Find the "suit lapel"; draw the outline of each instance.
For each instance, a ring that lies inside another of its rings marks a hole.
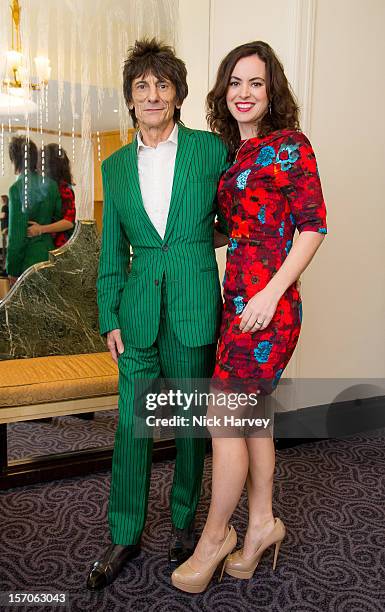
[[[159,242],[161,242],[161,238],[152,223],[144,207],[143,201],[140,188],[138,169],[137,148],[137,139],[135,138],[127,148],[126,166],[128,181],[128,187],[131,197],[131,201],[134,209],[141,218],[152,235],[156,237]]]
[[[164,241],[167,241],[171,232],[177,217],[179,208],[181,202],[187,179],[195,143],[195,139],[191,137],[193,132],[179,124],[178,129],[178,142],[174,173],[173,185],[169,211],[165,233]]]

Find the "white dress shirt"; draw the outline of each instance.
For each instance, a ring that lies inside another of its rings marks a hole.
[[[177,149],[178,135],[178,127],[176,123],[167,140],[159,143],[156,148],[145,145],[142,140],[139,131],[137,137],[138,170],[140,186],[144,207],[151,221],[161,238],[163,239],[165,232],[169,210],[174,174],[175,161]]]

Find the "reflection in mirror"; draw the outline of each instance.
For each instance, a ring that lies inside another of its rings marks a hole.
[[[7,194],[2,194],[0,197],[0,300],[4,297],[8,289],[8,283],[5,270],[6,268],[6,262],[8,242],[8,233],[9,211],[9,199]]]
[[[82,161],[82,134],[72,129],[71,84],[65,82],[61,116],[61,130],[57,130],[57,113],[55,109],[58,93],[58,82],[51,82],[47,91],[48,121],[42,130],[28,126],[12,127],[4,138],[2,153],[3,161],[0,189],[3,196],[1,205],[0,266],[0,301],[5,296],[17,277],[26,269],[35,263],[48,260],[48,252],[64,245],[72,233],[76,218],[82,217],[79,205],[81,198],[81,178],[84,165]],[[100,167],[102,160],[122,145],[119,126],[118,105],[118,96],[115,89],[104,93],[103,114],[98,120],[98,88],[90,87],[90,105],[96,130],[91,135],[93,146],[93,185],[94,217],[100,232],[101,227],[103,198]],[[61,201],[60,215],[46,200],[46,195],[52,193],[52,180],[57,184]],[[17,169],[9,154],[11,141],[16,152],[21,170]],[[14,197],[11,205],[13,224],[8,228],[9,218],[8,199],[11,188]],[[37,149],[37,168],[28,169],[27,176],[24,169],[25,161],[31,166],[31,157],[36,156]],[[39,191],[33,190],[31,180],[27,190],[28,178],[35,182],[39,176],[40,180]],[[75,113],[76,130],[80,128],[80,113]],[[12,124],[19,123],[25,118],[13,115]],[[76,98],[80,101],[80,86],[75,87]],[[39,92],[31,92],[31,99],[38,100]],[[8,120],[0,111],[0,118]]]
[[[20,460],[33,456],[112,445],[116,421],[116,408],[117,374],[113,373],[109,387],[95,397],[95,392],[70,389],[71,405],[57,401],[55,414],[49,399],[44,406],[37,386],[51,384],[45,378],[52,368],[53,356],[62,358],[61,373],[69,370],[68,357],[86,357],[84,373],[78,367],[75,372],[95,387],[95,379],[91,377],[88,358],[108,356],[98,330],[95,286],[100,240],[95,227],[102,228],[103,193],[100,167],[103,160],[132,139],[134,132],[122,93],[122,66],[128,48],[138,38],[155,36],[174,45],[178,12],[178,0],[109,0],[107,14],[105,0],[32,0],[4,0],[0,5],[0,193],[0,289],[0,364],[14,366],[13,375],[3,383],[20,388],[19,368],[35,367],[36,406],[28,395],[25,405],[16,402],[21,412],[8,421],[9,460]],[[74,411],[72,401],[90,402],[84,410],[93,416],[92,422],[80,421],[81,410]],[[49,356],[49,362],[37,370],[36,361]],[[11,283],[19,277],[9,292],[8,271]],[[9,155],[12,146],[17,152],[16,158]],[[100,377],[100,365],[92,371]],[[41,417],[50,419],[37,423],[34,419]],[[63,386],[74,384],[66,380]]]
[[[48,260],[49,251],[64,244],[70,236],[69,231],[74,227],[75,211],[74,195],[71,186],[72,180],[69,160],[64,150],[60,150],[57,144],[52,143],[40,152],[40,171],[38,171],[38,149],[33,140],[24,136],[15,136],[10,139],[9,156],[18,177],[9,190],[9,208],[8,241],[6,263],[6,270],[11,287],[24,271],[36,263]]]
[[[144,1],[139,3],[134,0],[110,0],[107,20],[104,0],[82,0],[81,4],[69,0],[54,0],[48,3],[44,0],[14,0],[11,5],[5,2],[0,4],[0,137],[1,159],[0,194],[8,195],[17,178],[8,156],[9,141],[15,136],[24,136],[35,143],[40,152],[41,164],[37,171],[48,180],[47,163],[47,145],[57,143],[59,154],[65,150],[71,164],[73,198],[76,203],[76,219],[96,219],[97,225],[101,230],[103,199],[101,186],[100,165],[104,158],[132,139],[131,121],[125,105],[121,87],[122,65],[128,48],[138,36],[157,36],[173,44],[175,40],[178,6],[177,0]],[[70,226],[47,228],[37,237],[42,225],[49,226],[63,218],[71,224],[73,215],[44,219],[44,223],[28,217],[27,228],[33,220],[37,225],[27,235],[28,241],[45,243],[47,248],[50,240],[56,248],[57,233],[71,230]],[[1,234],[0,247],[0,300],[4,297],[8,283],[6,276],[6,252],[9,242],[9,236]],[[11,284],[17,276],[17,271],[11,275]]]

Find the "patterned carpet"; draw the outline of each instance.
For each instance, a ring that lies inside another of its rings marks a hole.
[[[271,553],[264,556],[252,580],[242,581],[226,576],[221,584],[214,582],[202,595],[188,595],[172,589],[166,553],[170,526],[168,499],[173,470],[172,461],[154,465],[151,484],[149,511],[141,555],[126,568],[114,584],[98,595],[83,588],[90,564],[108,544],[106,517],[110,473],[17,489],[3,493],[1,500],[0,590],[69,592],[71,612],[137,611],[154,612],[214,611],[227,612],[261,611],[284,612],[384,612],[385,603],[385,432],[341,440],[321,441],[278,451],[274,501],[275,513],[286,523],[288,535],[281,548],[276,571],[271,568]],[[206,461],[203,495],[197,516],[198,528],[202,527],[209,500],[211,459]],[[234,517],[233,524],[240,535],[245,531],[247,516],[244,498]],[[55,608],[48,607],[19,607],[18,610],[50,610]]]
[[[113,445],[118,418],[118,410],[96,412],[92,420],[85,420],[72,416],[55,417],[50,421],[38,422],[30,421],[21,422],[8,425],[8,460],[13,460],[73,451],[90,448],[95,448]]]

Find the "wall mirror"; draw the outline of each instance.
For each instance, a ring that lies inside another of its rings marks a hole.
[[[34,180],[29,175],[30,148],[25,146],[21,168],[17,169],[10,159],[9,149],[14,137],[22,137],[29,143],[35,143],[38,152],[37,177],[39,206],[43,206],[50,180],[49,152],[55,151],[60,161],[67,156],[71,169],[71,180],[66,181],[73,193],[75,208],[73,219],[75,226],[66,231],[66,240],[77,240],[80,225],[93,222],[99,234],[102,227],[103,194],[100,167],[102,160],[133,138],[134,131],[122,94],[122,68],[127,49],[140,36],[156,36],[174,45],[177,28],[178,2],[173,0],[109,0],[107,9],[104,0],[18,0],[0,0],[0,193],[1,197],[0,275],[0,359],[27,357],[1,348],[1,310],[7,303],[10,309],[18,290],[32,269],[25,264],[15,272],[7,275],[7,250],[12,237],[11,202],[7,201],[13,186],[17,183],[21,218],[34,209],[36,192],[31,186]],[[17,423],[9,426],[9,457],[16,460],[37,455],[62,452],[94,446],[108,446],[112,444],[116,423],[115,411],[95,413],[92,422],[76,417],[59,417],[49,421]],[[44,233],[53,237],[53,249],[65,247],[65,240],[59,245],[54,242],[58,234],[43,228],[61,219],[52,214],[44,216],[44,223],[30,215],[27,223],[41,234],[18,236],[21,249]],[[69,354],[65,344],[62,349],[55,349],[55,354]],[[49,257],[46,251],[34,267],[38,266]],[[86,244],[91,249],[97,246],[97,239]],[[94,268],[96,259],[90,251],[90,259]],[[35,332],[32,324],[30,334],[31,341]],[[10,289],[9,275],[15,283]],[[14,224],[13,230],[17,234],[19,226]]]

